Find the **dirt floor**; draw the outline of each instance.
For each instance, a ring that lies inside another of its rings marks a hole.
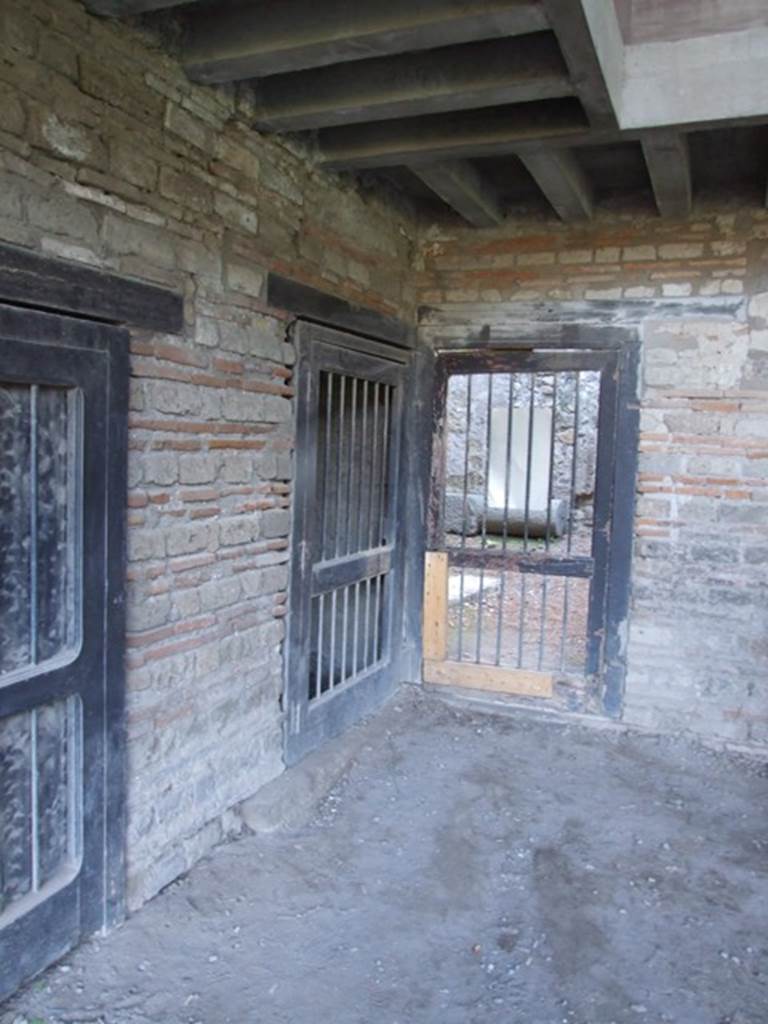
[[[1,1024],[99,1024],[230,1024],[652,1024],[764,1024],[768,1019],[768,775],[760,764],[706,751],[681,740],[660,739],[450,706],[433,697],[400,696],[366,727],[351,766],[304,827],[287,834],[252,835],[222,847],[109,936],[88,943],[0,1011]]]

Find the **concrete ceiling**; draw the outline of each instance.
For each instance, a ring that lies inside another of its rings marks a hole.
[[[564,221],[588,221],[599,203],[629,194],[645,196],[664,216],[687,216],[697,187],[747,189],[751,196],[768,163],[768,85],[768,4],[761,0],[596,0],[356,0],[143,0],[85,0],[94,13],[123,18],[171,9],[181,28],[182,60],[191,79],[205,83],[243,82],[252,92],[259,131],[303,133],[325,166],[386,178],[432,216],[448,210],[479,227],[497,224],[520,206],[554,210]],[[717,137],[728,130],[729,148],[718,150]]]

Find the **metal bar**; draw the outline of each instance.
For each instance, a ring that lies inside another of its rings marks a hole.
[[[509,491],[511,479],[511,462],[513,427],[514,395],[514,388],[515,374],[509,373],[509,381],[507,411],[506,455],[505,468],[504,497],[504,511],[502,531],[502,557],[507,555],[509,499]],[[495,664],[500,666],[502,625],[504,602],[506,594],[506,571],[502,571],[499,595],[499,608],[497,622],[496,653]]]
[[[336,630],[337,608],[337,592],[335,589],[331,595],[331,631],[330,650],[329,673],[329,690],[333,689],[335,685],[336,673]]]
[[[545,633],[545,621],[547,600],[548,578],[549,577],[545,576],[541,582],[540,616],[537,667],[540,671],[543,664]]]
[[[314,699],[320,696],[322,688],[322,663],[323,641],[324,611],[325,595],[322,594],[317,597],[318,603],[318,626],[317,643],[316,674]]]
[[[348,630],[348,608],[349,586],[345,586],[343,591],[342,614],[342,650],[340,680],[343,684],[347,677]]]
[[[575,382],[574,405],[574,431],[568,517],[568,527],[566,549],[569,554],[572,549],[574,514],[576,486],[578,451],[580,403],[580,373],[577,369],[574,373]],[[563,612],[560,660],[560,670],[565,672],[566,647],[569,607],[569,579],[565,578]]]
[[[389,384],[384,386],[384,419],[382,431],[381,473],[379,519],[379,528],[376,547],[386,544],[388,539],[385,535],[388,530],[387,499],[388,495],[387,490],[389,471],[389,449],[390,407],[392,388]]]
[[[336,533],[334,549],[337,558],[340,554],[342,525],[344,512],[342,503],[343,457],[343,446],[346,388],[346,377],[342,375],[340,379],[338,444],[336,453],[337,459],[337,488],[335,517],[336,523]]]
[[[570,553],[572,548],[573,525],[576,487],[579,434],[580,404],[580,372],[575,371],[574,425],[573,451],[571,473],[569,505],[567,552]]]
[[[466,547],[467,531],[469,458],[472,411],[472,393],[473,375],[469,374],[467,379],[466,427],[462,501],[462,522],[461,545],[462,550]],[[462,567],[460,578],[459,609],[458,644],[458,660],[462,661],[463,651],[463,639],[465,584],[465,573]]]
[[[368,394],[369,382],[366,377],[362,382],[362,419],[360,455],[360,502],[357,512],[356,549],[360,550],[367,546],[364,540],[363,526],[365,515],[365,499],[371,500],[370,491],[370,485],[365,487],[365,477],[368,466],[368,405],[369,399]]]
[[[556,419],[557,415],[557,382],[558,378],[557,374],[553,372],[552,377],[552,415],[550,433],[550,442],[549,463],[547,509],[545,541],[545,550],[549,551],[550,545],[551,516],[553,493],[553,483],[555,452]]]
[[[365,581],[366,586],[365,603],[364,636],[364,669],[367,669],[371,663],[370,658],[370,590],[371,578],[367,577]]]
[[[490,374],[488,380],[488,388],[486,436],[486,453],[484,477],[484,493],[481,538],[481,550],[485,552],[487,540],[488,493],[490,469],[491,445],[491,428],[494,375]],[[482,626],[485,598],[484,592],[485,576],[485,560],[481,563],[480,574],[477,631],[476,646],[476,662],[480,663],[481,659],[482,639]]]
[[[37,709],[31,709],[30,714],[30,821],[31,843],[31,892],[37,892],[40,886],[39,871],[39,823],[38,766],[37,762],[38,750],[38,732]]]
[[[530,390],[526,466],[526,475],[524,509],[524,551],[528,552],[529,536],[529,523],[532,465],[534,422],[534,410],[536,375],[532,373],[529,380]]]
[[[373,664],[379,661],[380,620],[381,600],[381,576],[375,576],[375,611],[373,629],[374,651]]]
[[[552,407],[550,429],[550,435],[547,500],[547,509],[545,533],[545,551],[549,552],[550,548],[551,515],[553,496],[553,485],[557,407],[557,373],[552,372]],[[545,575],[542,585],[542,591],[540,613],[540,625],[538,663],[538,668],[542,669],[546,626],[546,615],[548,595],[548,579]]]
[[[83,449],[82,438],[82,397],[78,389],[73,388],[68,390],[67,405],[67,441],[69,456],[67,463],[68,484],[67,519],[67,577],[72,583],[73,596],[72,603],[73,614],[66,616],[66,633],[68,646],[75,645],[80,635],[82,619],[81,598],[82,587],[77,583],[82,565],[82,502],[81,498]]]
[[[71,696],[67,701],[67,803],[69,811],[67,825],[67,839],[68,857],[72,862],[80,856],[82,825],[82,791],[77,781],[82,777],[82,746],[79,726],[81,717],[77,714],[77,697]]]
[[[377,477],[378,437],[379,406],[380,398],[380,385],[377,380],[374,384],[374,419],[372,435],[373,443],[371,458],[371,476],[370,503],[368,513],[367,536],[367,548],[373,547],[373,536],[376,500],[375,487],[375,481]]]
[[[36,665],[38,658],[38,532],[37,512],[38,500],[38,447],[37,443],[38,427],[38,385],[32,385],[30,389],[30,499],[29,522],[30,544],[29,579],[30,602],[29,611],[30,645],[30,665]]]
[[[354,585],[355,589],[354,606],[353,650],[353,666],[352,675],[356,676],[359,670],[358,665],[358,649],[359,627],[359,593],[360,581],[356,581]]]
[[[329,516],[331,457],[331,435],[333,427],[333,386],[334,376],[333,372],[327,372],[326,419],[324,426],[325,432],[325,449],[324,480],[323,484],[324,488],[322,514],[323,519],[322,532],[321,557],[325,558],[330,554],[331,546],[331,539]]]
[[[532,468],[536,374],[531,372],[529,379],[529,406],[525,487],[523,533],[523,551],[527,554],[529,545],[529,523]],[[522,667],[523,661],[523,655],[527,592],[527,577],[522,576],[520,582],[520,604],[518,622],[518,667]]]
[[[519,578],[519,583],[520,605],[518,627],[518,644],[517,667],[521,668],[523,664],[523,640],[524,618],[524,607],[526,595],[525,593],[526,587],[526,577],[522,574]]]
[[[354,501],[354,472],[356,449],[357,391],[358,378],[352,377],[350,421],[351,422],[349,446],[349,468],[347,486],[347,496],[345,552],[348,554],[355,549],[352,543],[352,514],[353,504],[356,508],[360,503]]]
[[[429,476],[430,484],[427,512],[427,546],[432,550],[441,550],[447,545],[446,526],[447,435],[449,426],[447,413],[448,401],[452,380],[447,373],[443,360],[439,358],[435,361],[432,379],[433,390],[432,403],[432,453]],[[425,376],[429,378],[430,372],[425,370]]]
[[[565,671],[566,642],[569,604],[569,578],[566,576],[564,585],[563,608],[563,613],[561,629],[560,654],[560,670]]]

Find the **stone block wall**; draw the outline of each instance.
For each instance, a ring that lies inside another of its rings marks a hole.
[[[626,720],[654,728],[689,729],[744,744],[768,745],[768,357],[768,294],[762,293],[749,301],[747,323],[720,318],[649,321],[644,325],[644,365],[635,557],[633,571],[634,602],[629,638],[629,674],[626,707]]]
[[[423,337],[434,344],[457,339],[486,324],[499,327],[512,320],[545,318],[622,323],[638,326],[642,337],[641,422],[625,721],[659,731],[688,730],[711,739],[762,750],[768,747],[768,482],[768,210],[700,201],[690,222],[669,222],[652,215],[599,215],[595,223],[581,229],[543,222],[537,227],[510,224],[496,231],[430,229],[423,234],[418,275]]]
[[[661,729],[682,727],[741,743],[766,743],[765,521],[768,210],[703,205],[690,223],[669,223],[644,214],[602,214],[586,229],[512,221],[500,230],[419,229],[407,212],[343,179],[318,171],[298,146],[252,132],[248,96],[238,89],[193,87],[163,44],[141,28],[91,17],[77,0],[5,0],[0,7],[0,240],[167,286],[185,297],[185,330],[175,337],[133,332],[129,443],[128,580],[129,901],[135,907],[172,880],[238,823],[230,809],[282,770],[280,702],[293,448],[292,350],[288,314],[264,305],[264,283],[270,268],[390,315],[413,319],[417,303],[440,308],[445,324],[469,302],[481,319],[522,302],[552,309],[564,301],[649,302],[642,400],[643,426],[626,719]],[[744,308],[729,318],[686,318],[684,303],[690,298],[744,300]],[[652,303],[662,298],[681,303],[671,323],[660,323]]]
[[[330,175],[317,172],[301,150],[252,132],[247,99],[235,90],[194,87],[158,40],[139,28],[91,17],[77,0],[5,0],[0,7],[0,240],[171,287],[185,296],[185,331],[177,338],[135,332],[132,338],[128,534],[128,838],[129,904],[135,907],[177,876],[238,823],[230,809],[282,770],[281,693],[293,444],[292,349],[287,315],[264,306],[264,282],[270,268],[389,314],[412,318],[414,298],[409,274],[413,229],[406,214]]]

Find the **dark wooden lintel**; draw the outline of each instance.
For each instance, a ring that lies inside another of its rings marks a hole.
[[[275,273],[269,273],[267,285],[267,302],[272,308],[284,310],[302,318],[385,341],[403,348],[413,348],[415,331],[412,327],[397,318],[385,315],[376,310],[357,305],[341,298]]]
[[[493,548],[447,548],[449,566],[463,568],[484,569],[489,572],[516,571],[525,574],[533,574],[590,578],[594,570],[594,563],[592,557],[576,556],[559,556],[545,552],[521,552],[517,550]]]
[[[79,264],[51,258],[25,249],[0,243],[0,301],[20,304],[44,310],[64,312],[109,323],[120,324],[175,334],[183,331],[183,296],[161,287],[110,273]]]

